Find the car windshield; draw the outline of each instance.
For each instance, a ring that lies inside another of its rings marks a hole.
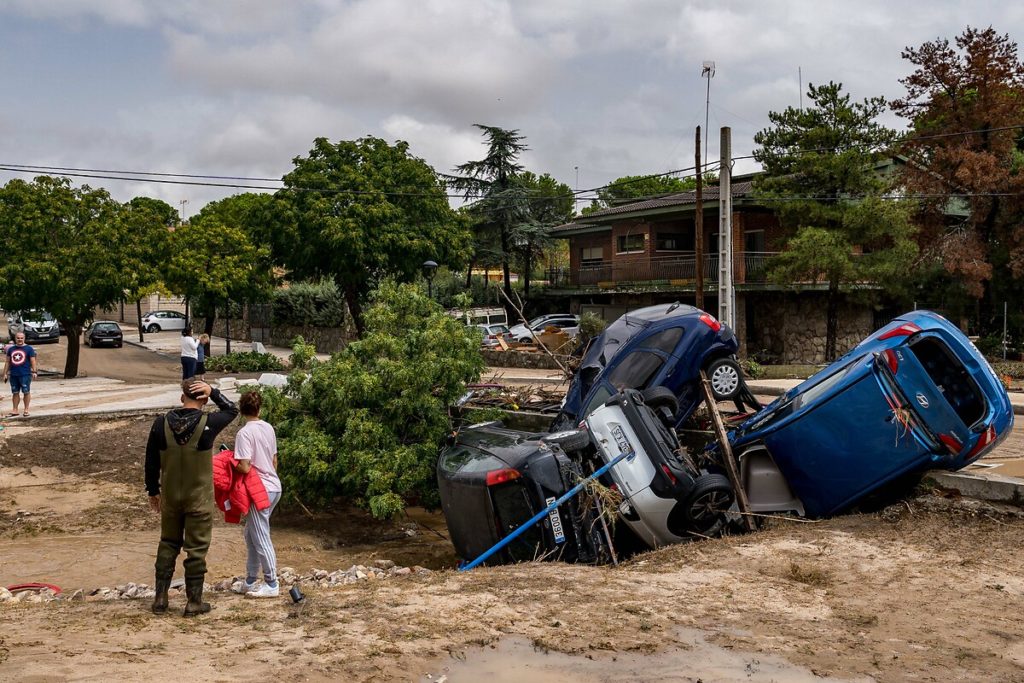
[[[23,319],[27,321],[42,322],[50,322],[54,321],[53,316],[47,312],[43,311],[30,311],[25,314]]]

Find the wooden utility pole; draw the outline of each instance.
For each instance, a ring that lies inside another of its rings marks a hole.
[[[702,185],[701,150],[701,128],[698,124],[696,128],[695,145],[695,170],[696,178],[695,201],[695,304],[697,308],[704,309],[704,239]]]
[[[727,434],[706,374],[702,369],[701,374],[701,386],[721,452],[721,460],[735,492],[737,505],[742,516],[747,530],[752,532],[756,530],[751,513],[751,509]]]

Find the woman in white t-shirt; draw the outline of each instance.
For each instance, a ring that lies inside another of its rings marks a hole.
[[[183,380],[191,379],[196,375],[196,371],[198,359],[198,342],[192,335],[192,331],[191,327],[185,327],[181,333],[181,353],[182,375]]]
[[[248,597],[277,597],[280,591],[276,573],[276,553],[270,537],[270,517],[281,497],[282,490],[281,481],[277,474],[277,447],[276,434],[272,426],[259,418],[262,401],[259,391],[251,391],[242,395],[239,402],[239,409],[245,421],[244,426],[236,433],[234,455],[236,469],[243,474],[253,468],[260,477],[270,501],[270,506],[263,510],[251,509],[245,518],[243,534],[247,547],[246,578],[238,592],[243,593]],[[264,582],[257,585],[258,572],[262,569]]]

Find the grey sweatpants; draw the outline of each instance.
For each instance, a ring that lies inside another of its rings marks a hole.
[[[270,536],[270,517],[281,497],[281,492],[266,492],[271,503],[268,508],[258,511],[253,509],[246,515],[243,534],[247,547],[246,580],[250,584],[256,581],[258,573],[262,567],[264,579],[267,583],[276,583],[276,554]]]

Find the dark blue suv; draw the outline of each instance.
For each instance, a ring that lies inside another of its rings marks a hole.
[[[610,324],[589,347],[569,388],[562,409],[552,425],[554,431],[574,428],[580,421],[623,389],[644,389],[657,386],[667,387],[677,396],[679,404],[676,420],[680,425],[701,402],[700,371],[705,370],[710,380],[715,398],[719,400],[736,400],[745,388],[740,368],[735,359],[739,344],[732,330],[709,314],[695,307],[675,303],[646,307],[626,314]]]

